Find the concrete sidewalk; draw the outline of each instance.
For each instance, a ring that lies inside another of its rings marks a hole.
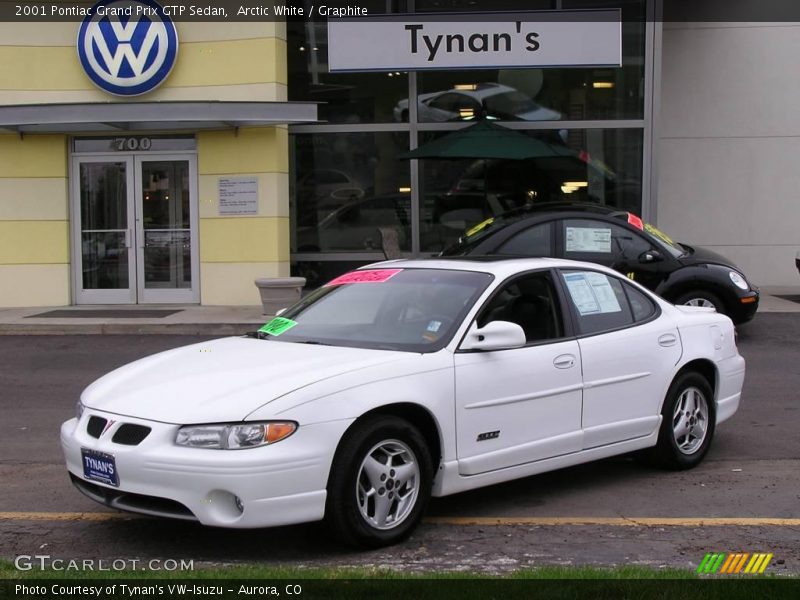
[[[271,316],[263,315],[261,306],[142,305],[93,305],[85,306],[18,308],[0,309],[0,335],[52,335],[75,334],[183,334],[206,335],[237,335],[252,331],[269,320]],[[800,297],[800,288],[776,288],[762,291],[759,313],[783,312],[792,313],[800,312],[800,303],[777,297],[777,295],[795,295]],[[70,316],[65,318],[36,316],[57,310],[69,312],[78,316],[82,312],[99,310],[113,312],[135,311],[141,315],[146,311],[153,311],[154,317],[138,316],[134,318],[120,316],[88,317]],[[177,311],[173,314],[162,317],[159,311]]]
[[[269,320],[272,316],[262,315],[262,306],[209,306],[187,305],[93,305],[81,306],[18,308],[0,309],[0,335],[51,335],[74,334],[182,334],[205,335],[236,335],[255,330]],[[100,317],[80,317],[81,312],[91,314],[86,311],[104,311],[122,313],[136,310],[137,318],[112,315]],[[76,316],[62,317],[34,316],[55,311],[68,311]],[[162,311],[177,311],[173,314],[161,317]],[[144,316],[145,311],[153,312],[154,317]]]

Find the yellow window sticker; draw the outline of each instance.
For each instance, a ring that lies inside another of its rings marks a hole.
[[[675,242],[666,234],[654,226],[650,224],[645,224],[644,229],[649,233],[659,238],[669,244],[675,247]]]
[[[471,228],[465,233],[466,237],[471,237],[478,233],[493,222],[494,218],[493,217],[487,219]]]

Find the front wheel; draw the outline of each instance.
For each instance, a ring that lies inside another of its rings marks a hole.
[[[707,380],[696,372],[687,372],[678,376],[669,388],[662,411],[662,422],[656,447],[652,450],[652,458],[663,467],[676,470],[691,469],[702,461],[710,446],[715,429],[715,418],[713,392]]]
[[[676,299],[675,304],[682,305],[706,307],[714,308],[719,314],[727,314],[724,304],[716,294],[702,290],[695,290],[684,293]]]
[[[334,459],[329,480],[326,508],[326,520],[336,536],[349,544],[373,548],[393,544],[407,537],[417,525],[423,514],[431,494],[432,463],[425,439],[415,427],[403,419],[386,415],[378,415],[355,425],[355,429],[343,440]]]

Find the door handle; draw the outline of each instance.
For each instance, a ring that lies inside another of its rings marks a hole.
[[[676,335],[671,333],[661,335],[658,339],[658,344],[663,347],[670,347],[675,345],[678,340]]]
[[[132,245],[131,242],[132,233],[131,229],[127,229],[125,232],[124,240],[125,246],[126,249],[130,249]]]
[[[553,361],[554,367],[561,369],[565,369],[573,367],[575,365],[576,359],[574,355],[568,354],[564,354],[556,357]]]

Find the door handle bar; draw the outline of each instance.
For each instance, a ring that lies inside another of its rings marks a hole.
[[[658,339],[658,344],[663,347],[669,347],[673,346],[677,343],[678,339],[676,335],[671,333],[661,335]]]
[[[553,361],[554,367],[561,369],[565,369],[573,367],[576,363],[576,359],[574,355],[568,354],[564,354],[556,357]]]

